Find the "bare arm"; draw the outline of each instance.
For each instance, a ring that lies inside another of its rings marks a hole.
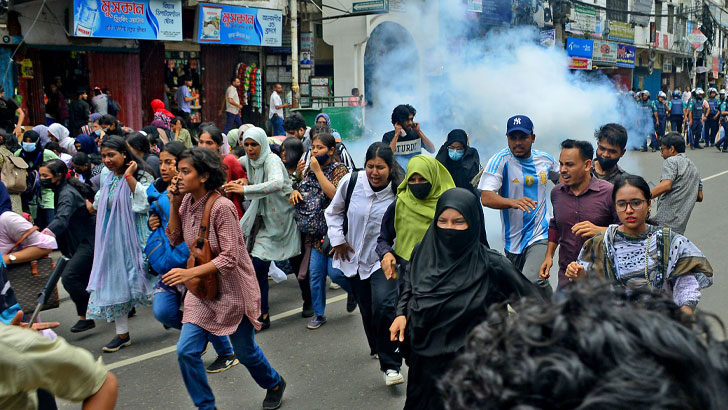
[[[702,202],[704,198],[702,189],[701,191],[700,189],[698,192],[697,198],[697,202]]]
[[[481,193],[481,201],[484,206],[494,209],[518,209],[529,213],[537,208],[537,202],[531,199],[532,198],[525,197],[518,199],[505,198],[492,191],[484,190]]]
[[[48,255],[53,251],[50,249],[46,249],[40,248],[36,246],[32,246],[23,249],[19,251],[11,253],[17,258],[14,262],[11,262],[8,257],[8,255],[3,255],[3,260],[6,265],[23,263],[35,260],[43,257]]]
[[[20,128],[24,122],[25,116],[24,112],[21,107],[16,110],[16,112],[18,115],[18,119],[17,124],[15,130],[20,131]]]
[[[652,198],[656,198],[656,197],[668,192],[672,189],[673,181],[668,179],[663,179],[660,183],[651,190]]]
[[[101,388],[93,395],[84,400],[82,408],[84,410],[113,410],[117,401],[118,389],[118,379],[110,372],[109,372],[105,381]]]

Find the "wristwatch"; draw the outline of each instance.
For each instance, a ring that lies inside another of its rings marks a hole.
[[[12,254],[8,254],[8,258],[11,263],[15,262],[17,259],[17,258],[14,254],[10,253]]]

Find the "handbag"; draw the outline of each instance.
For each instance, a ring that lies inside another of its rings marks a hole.
[[[162,227],[166,225],[166,217],[162,211],[157,213],[163,222],[161,226],[152,232],[149,237],[145,246],[144,252],[147,258],[150,268],[150,273],[156,276],[159,274],[164,274],[172,269],[186,266],[190,253],[187,245],[183,242],[176,246],[172,246]],[[161,209],[157,201],[155,202],[157,209]]]
[[[255,242],[257,235],[263,226],[264,223],[261,215],[256,215],[250,234],[246,241],[246,249],[249,255],[251,253],[254,247]]]
[[[52,259],[48,256],[28,262],[16,264],[7,265],[8,280],[15,294],[15,297],[18,303],[25,312],[31,312],[35,305],[39,294],[48,280],[55,266]],[[59,307],[60,303],[57,286],[47,304],[43,305],[41,311]],[[10,250],[6,253],[10,254],[14,252],[18,246],[34,232],[38,230],[38,226],[34,226],[26,231]]]
[[[213,192],[207,200],[204,210],[198,236],[195,241],[195,245],[190,251],[190,256],[187,263],[187,268],[190,269],[194,267],[203,265],[209,262],[213,259],[213,255],[209,241],[209,230],[211,209],[215,202],[221,195],[217,192]],[[212,300],[217,298],[218,294],[218,282],[217,271],[196,277],[184,282],[187,289],[198,298],[202,300]]]

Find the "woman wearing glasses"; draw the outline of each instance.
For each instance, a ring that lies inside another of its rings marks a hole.
[[[692,313],[700,299],[702,289],[712,285],[713,270],[707,259],[693,243],[683,236],[674,232],[669,228],[651,225],[648,220],[651,204],[650,188],[643,178],[635,175],[630,175],[617,181],[612,194],[621,225],[612,225],[604,232],[585,242],[577,261],[570,263],[564,274],[571,280],[580,279],[587,276],[598,276],[630,288],[638,288],[648,286],[669,296],[685,312]]]

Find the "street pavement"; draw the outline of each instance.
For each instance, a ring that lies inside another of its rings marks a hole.
[[[307,319],[300,317],[300,294],[294,277],[277,284],[271,282],[270,297],[272,327],[256,335],[256,340],[271,363],[287,381],[288,385],[284,398],[283,409],[402,409],[407,385],[386,387],[377,362],[370,357],[358,310],[350,314],[345,311],[345,296],[342,290],[326,290],[329,301],[327,308],[328,323],[317,330],[306,330]],[[75,309],[60,286],[63,298],[60,308],[42,314],[43,320],[62,322],[56,332],[74,345],[88,349],[97,357],[102,357],[119,379],[118,409],[194,409],[183,383],[176,360],[175,347],[179,331],[165,329],[154,319],[151,308],[139,308],[129,323],[132,345],[115,353],[102,353],[101,349],[114,335],[114,325],[98,321],[96,329],[80,334],[71,334],[68,329],[76,322]],[[704,180],[705,201],[695,206],[686,234],[707,256],[716,272],[714,285],[705,291],[699,308],[716,314],[728,324],[728,302],[722,297],[728,289],[728,284],[722,277],[724,267],[728,265],[725,206],[728,201],[728,156],[712,148],[686,152],[698,167]],[[223,373],[207,375],[219,409],[259,409],[266,392],[259,388],[241,364]],[[626,171],[643,175],[649,181],[658,184],[662,160],[658,153],[629,152],[621,164]],[[490,243],[496,249],[502,249],[500,220],[497,211],[486,210],[486,224]],[[81,409],[80,404],[59,401],[60,409]],[[203,358],[207,366],[216,356],[212,347]],[[555,286],[557,269],[555,262],[551,280]]]

